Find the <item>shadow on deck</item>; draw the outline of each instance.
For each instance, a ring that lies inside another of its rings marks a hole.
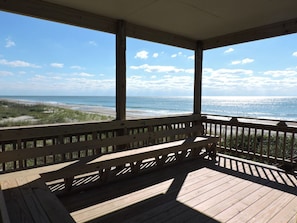
[[[192,160],[137,176],[118,181],[62,196],[59,198],[77,222],[168,222],[285,222],[296,222],[297,204],[297,179],[296,174],[288,174],[281,170],[271,166],[223,155],[219,155],[216,163],[205,160]]]

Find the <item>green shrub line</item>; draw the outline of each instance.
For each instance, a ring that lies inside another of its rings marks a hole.
[[[51,124],[60,123],[71,123],[75,122],[96,121],[106,121],[114,118],[111,116],[103,115],[94,113],[86,112],[79,111],[61,107],[42,104],[25,104],[3,100],[0,100],[0,127],[24,126],[27,125]],[[21,116],[29,116],[33,119],[20,120],[20,121],[8,119],[11,118],[16,118]]]

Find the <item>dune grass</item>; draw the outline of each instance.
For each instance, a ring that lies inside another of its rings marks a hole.
[[[65,123],[69,123],[89,121],[104,121],[113,119],[113,116],[102,115],[94,113],[84,112],[61,107],[42,104],[26,104],[8,101],[4,100],[0,100],[0,127],[10,127],[15,126],[34,125],[44,124]]]

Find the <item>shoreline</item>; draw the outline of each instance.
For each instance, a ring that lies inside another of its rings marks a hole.
[[[109,116],[114,118],[116,117],[116,113],[115,109],[107,107],[97,106],[88,105],[74,104],[54,103],[48,102],[33,101],[17,99],[0,98],[0,101],[5,101],[13,103],[21,104],[26,105],[39,105],[37,104],[48,106],[58,107],[67,109],[74,110],[87,113],[91,113],[105,116]],[[127,119],[148,118],[154,117],[154,114],[151,114],[151,115],[147,112],[139,110],[135,110],[127,109]],[[21,120],[21,117],[18,118]]]
[[[217,98],[209,97],[213,99],[206,104],[205,104],[202,111],[202,115],[228,117],[236,117],[240,119],[251,119],[260,120],[261,122],[274,121],[272,122],[283,121],[297,123],[297,114],[295,108],[297,109],[297,97],[283,97],[286,98],[295,98],[294,101],[285,101],[286,105],[288,105],[288,110],[284,109],[282,111],[279,107],[284,105],[278,101],[278,100],[271,105],[271,109],[267,111],[262,111],[264,105],[270,106],[271,101],[264,101],[263,104],[257,105],[261,102],[252,102],[246,111],[245,108],[240,109],[243,103],[239,101],[237,106],[234,101],[238,97],[230,97],[230,100],[220,102],[220,98],[226,98],[222,96]],[[109,99],[112,97],[99,96],[100,99],[97,103],[97,97],[73,96],[65,96],[65,98],[61,96],[0,96],[0,100],[22,104],[41,104],[48,106],[58,107],[86,113],[91,113],[104,116],[116,117],[115,101]],[[144,99],[132,101],[127,105],[126,114],[127,119],[137,119],[159,117],[168,117],[173,116],[188,115],[192,114],[191,109],[188,109],[189,102],[187,101],[184,103],[178,99],[173,101],[172,99],[166,100],[157,100],[164,97],[158,97],[152,100],[146,100],[147,97],[142,98]],[[282,97],[270,97],[273,98],[284,98]],[[229,110],[234,107],[235,110]],[[296,102],[295,105],[291,103]]]

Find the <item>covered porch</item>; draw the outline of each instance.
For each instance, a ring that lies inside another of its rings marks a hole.
[[[296,222],[297,206],[297,180],[296,176],[297,150],[297,131],[296,122],[273,120],[248,119],[243,117],[214,116],[201,113],[203,50],[288,34],[297,32],[296,1],[233,1],[224,2],[220,1],[202,2],[181,0],[177,1],[98,1],[49,0],[45,1],[0,0],[0,9],[11,12],[116,34],[116,120],[110,122],[76,123],[6,128],[0,128],[0,180],[1,184],[0,203],[2,222],[16,222],[20,219],[31,218],[40,223],[45,217],[49,223],[57,213],[67,217],[54,220],[57,222],[142,222]],[[126,120],[126,37],[131,37],[190,49],[195,52],[195,72],[193,114],[185,116],[168,117],[134,120]],[[137,149],[163,147],[177,142],[195,137],[206,139],[218,137],[218,141],[208,141],[197,148],[179,145],[183,150],[167,150],[171,152],[130,161],[122,157],[126,163],[102,168],[93,164],[94,160],[109,154],[116,154]],[[20,195],[25,201],[17,205],[13,203]],[[48,198],[49,204],[58,204],[57,206],[43,205]],[[30,217],[26,216],[26,210],[33,210]],[[36,208],[37,204],[41,204],[43,210]],[[209,150],[214,145],[216,149]]]

